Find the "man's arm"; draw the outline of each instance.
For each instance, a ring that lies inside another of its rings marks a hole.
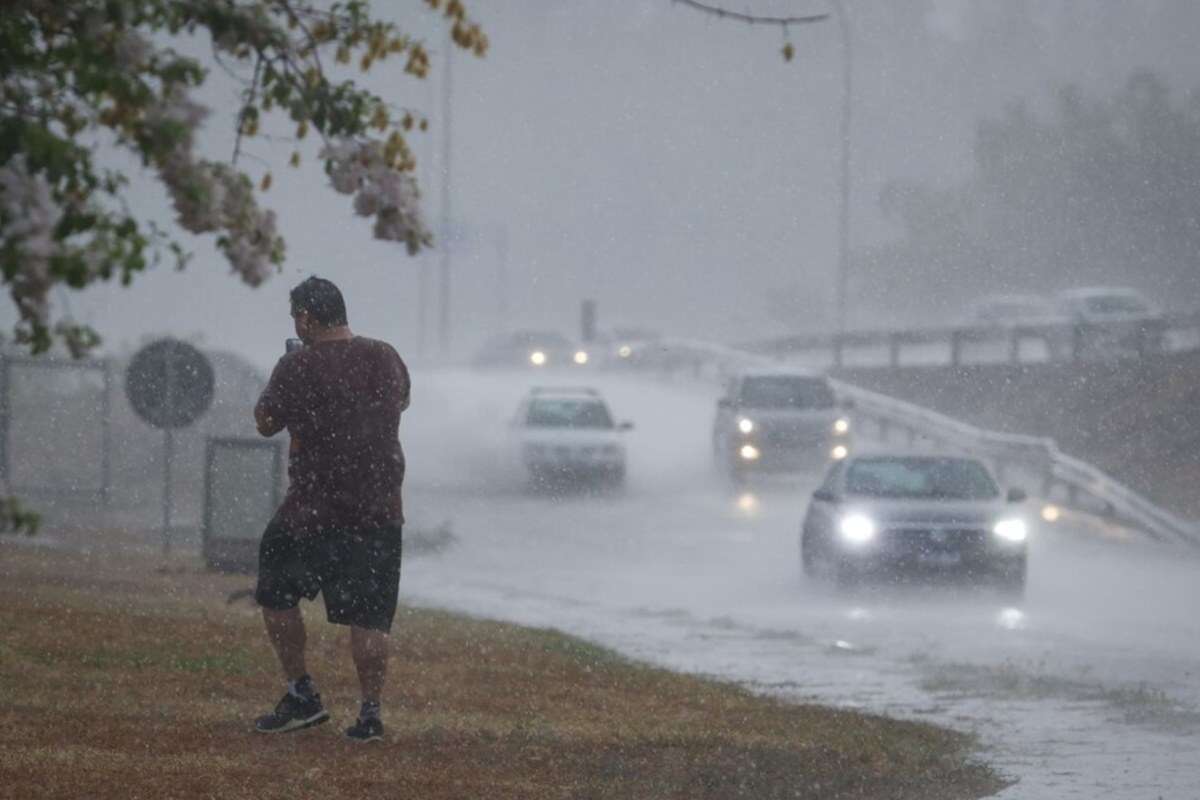
[[[288,395],[286,388],[288,371],[284,367],[285,356],[276,366],[254,409],[254,417],[257,430],[263,437],[270,437],[282,431],[287,426],[286,399]]]
[[[274,435],[284,429],[285,425],[272,416],[268,410],[264,408],[261,398],[254,410],[254,416],[257,429],[260,434],[265,437],[269,437]]]
[[[406,365],[397,353],[395,362],[399,406],[401,412],[407,410],[410,404],[411,396],[411,379]]]
[[[403,412],[409,408],[411,393],[411,379],[406,365],[395,349],[387,345],[384,369],[384,380],[382,397],[398,412]]]

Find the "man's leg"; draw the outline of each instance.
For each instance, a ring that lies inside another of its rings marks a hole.
[[[277,529],[268,528],[260,547],[259,572],[255,596],[262,609],[265,630],[287,680],[287,692],[277,704],[274,711],[259,718],[254,725],[261,733],[280,733],[309,727],[326,721],[329,717],[322,705],[320,695],[307,673],[305,661],[306,632],[301,612],[297,604],[300,597],[311,597],[315,591],[305,553],[291,536]]]
[[[286,678],[290,682],[298,681],[307,674],[305,662],[306,631],[300,610],[298,606],[285,610],[275,610],[264,607],[262,610],[264,622],[268,637],[277,655]]]
[[[351,649],[359,680],[363,702],[378,705],[381,701],[382,692],[386,676],[389,651],[389,635],[383,631],[351,625]]]
[[[384,729],[381,717],[381,698],[386,677],[390,646],[389,631],[394,618],[398,597],[401,550],[400,530],[398,526],[393,530],[384,529],[372,535],[359,536],[349,540],[349,556],[345,561],[348,567],[342,575],[346,591],[340,595],[350,601],[343,605],[330,606],[330,597],[339,595],[326,594],[327,613],[331,622],[350,625],[351,629],[351,650],[360,683],[362,706],[355,724],[345,731],[350,740],[361,742],[379,741],[382,737]]]

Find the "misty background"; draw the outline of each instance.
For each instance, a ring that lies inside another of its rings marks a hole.
[[[664,0],[530,2],[473,5],[493,45],[484,60],[454,55],[451,75],[452,357],[467,354],[491,333],[515,327],[549,327],[576,334],[580,299],[597,299],[602,327],[642,324],[670,334],[730,341],[831,327],[838,182],[841,45],[834,21],[791,29],[796,59],[784,62],[780,31],[717,20]],[[1085,107],[1097,107],[1128,91],[1131,75],[1148,76],[1163,103],[1184,115],[1198,108],[1200,5],[1184,0],[1108,1],[851,0],[847,4],[854,36],[851,327],[956,321],[970,291],[1053,291],[1078,283],[1114,282],[1138,286],[1169,307],[1187,306],[1193,264],[1182,247],[1147,254],[1139,239],[1099,243],[1092,249],[1113,256],[1100,265],[1054,236],[1053,225],[1031,233],[1012,220],[990,218],[979,190],[976,154],[983,130],[1009,130],[1009,160],[993,171],[1003,176],[1036,172],[1038,161],[1023,159],[1019,126],[1008,125],[1022,102],[1032,129],[1059,121],[1068,84]],[[274,185],[261,202],[276,211],[289,251],[283,272],[256,291],[231,278],[210,239],[180,235],[196,256],[182,275],[163,265],[124,289],[114,285],[54,296],[56,305],[106,336],[105,353],[129,353],[141,340],[168,331],[207,348],[238,352],[263,369],[274,363],[290,330],[286,292],[308,273],[330,277],[342,285],[356,331],[389,340],[416,363],[438,355],[436,251],[411,259],[396,245],[376,241],[345,199],[328,190],[313,141],[301,142],[302,169],[285,166],[295,145],[282,128],[247,143],[241,163],[253,176],[273,172]],[[440,233],[444,64],[435,17],[414,4],[376,6],[437,50],[430,80],[412,81],[391,63],[365,77],[379,93],[430,118],[430,131],[414,138],[429,220]],[[232,155],[237,85],[216,67],[200,99],[217,108],[198,138],[207,157]],[[127,197],[135,210],[166,224],[171,218],[162,192],[145,179]],[[756,14],[827,12],[823,3],[760,0]],[[1144,228],[1177,210],[1142,206]],[[1008,229],[1043,238],[1033,243],[996,235]],[[1043,157],[1062,145],[1052,136],[1038,140]],[[1050,199],[1033,213],[1054,214]],[[967,211],[947,220],[945,206]],[[1015,178],[1011,191],[1030,188]],[[0,320],[11,328],[11,307]]]

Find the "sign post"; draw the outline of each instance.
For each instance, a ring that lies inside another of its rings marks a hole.
[[[164,432],[163,450],[164,476],[162,518],[163,554],[169,554],[171,545],[170,526],[173,507],[173,492],[174,430],[190,425],[206,411],[213,398],[215,380],[211,363],[198,349],[184,342],[172,339],[161,339],[144,347],[135,354],[126,372],[126,394],[133,409],[142,420]]]

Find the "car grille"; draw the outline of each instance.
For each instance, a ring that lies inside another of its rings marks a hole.
[[[822,444],[827,438],[827,432],[823,429],[789,426],[782,426],[777,428],[769,428],[763,431],[762,437],[763,441],[767,446],[784,448],[814,446]]]
[[[889,528],[885,533],[889,549],[900,556],[925,556],[947,554],[967,555],[984,551],[986,546],[987,534],[986,530],[975,528],[941,527]]]
[[[535,445],[527,449],[528,456],[539,460],[548,460],[559,463],[586,463],[615,453],[614,449],[610,446],[604,445],[563,445],[545,446]]]

